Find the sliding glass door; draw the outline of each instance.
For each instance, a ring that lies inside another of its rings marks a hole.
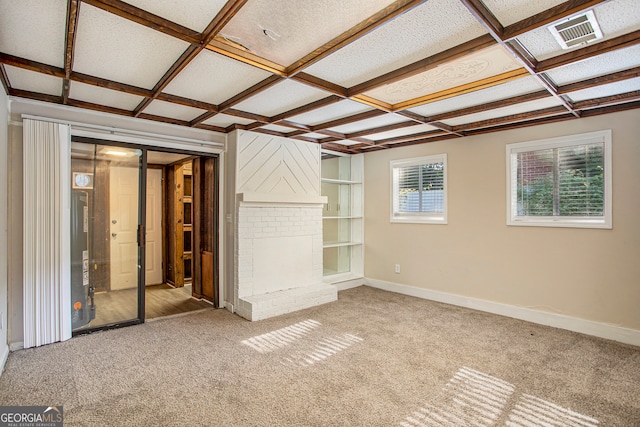
[[[71,157],[72,182],[71,195],[71,288],[72,328],[74,332],[101,327],[142,321],[140,282],[142,278],[142,249],[138,243],[143,208],[140,200],[143,159],[141,150],[125,147],[72,142]]]

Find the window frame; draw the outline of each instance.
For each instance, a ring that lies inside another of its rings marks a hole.
[[[448,224],[448,176],[447,153],[442,154],[437,154],[412,158],[400,159],[390,161],[390,166],[389,170],[390,178],[390,223],[409,223],[432,224]],[[396,212],[396,195],[394,177],[394,168],[424,165],[435,163],[443,163],[443,213],[416,212],[415,214]]]
[[[579,228],[589,228],[612,229],[612,134],[611,130],[598,131],[553,138],[516,143],[506,144],[506,213],[508,226],[560,227]],[[603,142],[604,162],[604,213],[603,217],[539,216],[517,216],[517,153],[590,144]]]

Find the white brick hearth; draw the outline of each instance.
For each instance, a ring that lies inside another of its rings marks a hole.
[[[334,301],[338,298],[335,286],[322,284],[322,204],[291,204],[240,202],[238,209],[236,267],[236,294],[238,298],[237,313],[248,320],[258,320]]]

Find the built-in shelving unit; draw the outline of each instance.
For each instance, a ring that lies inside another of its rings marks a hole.
[[[322,195],[327,197],[328,201],[323,209],[323,263],[325,279],[329,281],[363,277],[363,180],[363,155],[350,156],[324,152],[322,157],[321,170],[321,181]]]

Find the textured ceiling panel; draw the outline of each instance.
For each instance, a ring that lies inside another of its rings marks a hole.
[[[538,0],[534,1],[528,0],[483,0],[483,2],[494,15],[495,15],[504,27],[524,19],[555,6],[563,3],[563,0]]]
[[[201,123],[208,125],[223,127],[225,128],[231,125],[235,124],[239,124],[246,125],[254,122],[251,120],[232,116],[224,114],[218,114],[208,119]]]
[[[459,0],[430,0],[420,6],[415,8],[306,69],[307,73],[346,87],[350,87],[453,47],[487,33],[484,29]]]
[[[491,110],[459,117],[452,119],[444,120],[444,123],[454,126],[483,120],[487,120],[525,112],[539,110],[556,106],[561,105],[559,100],[549,97],[551,98],[546,98]]]
[[[271,124],[262,127],[262,129],[263,129],[284,133],[288,133],[294,131],[295,129],[283,126]]]
[[[64,67],[65,33],[67,2],[62,0],[32,1],[0,0],[0,51],[5,53],[59,67]]]
[[[353,123],[331,128],[328,130],[346,134],[376,127],[389,125],[402,122],[409,121],[407,118],[394,114],[386,115],[370,119],[358,121]]]
[[[198,109],[191,107],[163,101],[153,100],[143,111],[144,114],[148,114],[171,118],[188,121],[190,121],[194,119],[205,112],[205,110]]]
[[[186,49],[189,44],[129,21],[121,19],[114,15],[82,3],[78,25],[74,63],[74,71],[79,72],[144,88],[151,89]]]
[[[591,99],[615,95],[635,91],[640,91],[640,77],[623,81],[600,86],[569,93],[568,95],[572,101],[576,102]]]
[[[538,91],[543,90],[542,85],[533,77],[525,77],[506,83],[463,95],[434,102],[410,109],[409,111],[428,117],[447,112],[457,110],[487,103]]]
[[[640,29],[640,8],[637,0],[616,0],[602,4],[594,9],[597,21],[603,34],[603,39],[590,43],[590,45],[602,42],[633,31]],[[540,61],[546,59],[571,51],[562,49],[547,27],[542,27],[535,30],[517,37],[533,56]]]
[[[313,110],[309,112],[290,117],[289,120],[299,123],[310,125],[315,125],[349,116],[371,110],[372,108],[358,102],[348,100],[344,100],[334,104]]]
[[[392,104],[401,102],[457,87],[514,70],[521,68],[520,63],[500,45],[496,45],[480,50],[464,57],[441,65],[435,68],[388,85],[382,86],[364,94],[368,96]]]
[[[56,77],[27,70],[10,66],[5,66],[7,77],[12,88],[41,93],[50,95],[61,96],[62,90],[62,79]]]
[[[70,85],[70,90],[69,97],[72,99],[128,110],[134,110],[137,105],[143,100],[143,97],[99,87],[78,82],[72,81]]]
[[[548,71],[546,74],[551,77],[556,84],[562,85],[603,75],[636,67],[640,65],[640,45],[636,45],[631,47],[607,53],[576,63],[571,64]]]
[[[222,8],[226,2],[225,0],[190,0],[186,2],[183,0],[126,0],[127,3],[150,12],[195,31],[202,32]]]
[[[270,117],[310,103],[326,97],[330,95],[329,93],[292,80],[283,80],[283,81],[234,106],[234,108],[243,111],[248,111]]]
[[[212,103],[219,104],[240,92],[269,77],[270,73],[232,59],[204,50],[163,90],[168,93]]]
[[[328,136],[323,134],[311,132],[312,133],[307,133],[302,136],[319,139],[325,138]]]
[[[250,0],[241,10],[222,30],[222,35],[249,48],[253,53],[277,63],[286,66],[303,57],[308,53],[328,42],[338,35],[348,30],[390,4],[394,0],[350,0],[297,1],[293,8],[291,0],[272,0],[268,1]]]
[[[433,131],[438,129],[434,127],[429,125],[423,124],[416,124],[416,126],[413,126],[375,134],[367,135],[365,137],[372,140],[377,140],[375,141],[391,138],[397,137],[406,136],[419,133]]]

